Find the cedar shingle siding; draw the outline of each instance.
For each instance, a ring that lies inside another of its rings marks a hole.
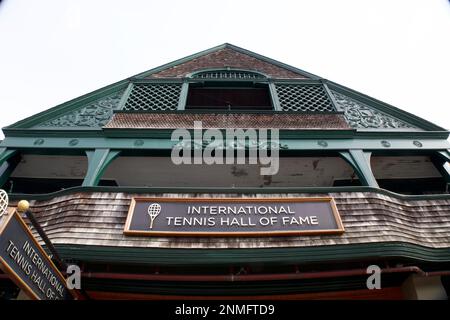
[[[351,129],[342,114],[196,114],[192,113],[184,114],[130,113],[117,113],[104,128],[127,129],[158,129],[193,128],[194,121],[202,121],[202,128],[261,128],[284,129],[334,129],[349,130]]]
[[[131,199],[134,194],[99,192],[79,193],[56,197],[51,200],[41,201],[31,201],[32,210],[54,244],[72,244],[126,247],[171,248],[249,248],[272,247],[302,247],[399,241],[434,248],[450,248],[450,199],[436,200],[404,200],[373,192],[346,192],[323,194],[254,194],[250,196],[258,198],[271,197],[299,197],[330,196],[334,197],[346,231],[342,235],[263,237],[229,237],[225,238],[215,237],[144,237],[124,236],[123,231]],[[243,197],[242,194],[168,194],[141,194],[133,196],[146,197]]]

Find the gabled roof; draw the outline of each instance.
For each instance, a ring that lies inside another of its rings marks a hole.
[[[273,68],[275,72],[284,70],[284,76],[274,76],[274,78],[294,78],[319,79],[319,77],[308,72],[270,58],[228,43],[225,43],[220,45],[194,54],[168,63],[153,69],[146,71],[135,76],[135,78],[146,78],[173,77],[173,73],[164,73],[164,71],[170,71],[187,66],[192,69],[188,69],[184,74],[188,74],[189,72],[200,68],[225,67],[231,67],[235,68],[239,67],[243,69],[255,69],[262,72],[266,69]],[[240,66],[237,58],[241,58],[248,59]],[[250,63],[254,64],[250,67],[245,65]],[[234,60],[225,60],[230,57],[234,58]],[[177,73],[179,78],[184,73]],[[193,65],[194,60],[198,65]],[[230,56],[234,53],[234,57]]]
[[[131,90],[129,84],[135,81],[158,81],[169,78],[179,81],[180,85],[183,78],[195,71],[216,68],[221,69],[232,68],[259,72],[276,81],[286,81],[302,83],[314,83],[325,87],[328,98],[339,112],[343,114],[351,127],[360,131],[436,132],[442,137],[448,135],[446,130],[414,115],[336,83],[321,78],[305,71],[236,46],[225,43],[141,73],[97,90],[15,123],[3,129],[6,136],[25,131],[30,132],[37,130],[41,132],[47,130],[56,131],[101,131],[112,117],[114,111],[120,109],[127,95],[123,93]]]

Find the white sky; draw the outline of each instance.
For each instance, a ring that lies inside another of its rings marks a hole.
[[[0,128],[24,118],[109,84],[171,61],[226,42],[230,43],[283,62],[349,87],[422,117],[450,130],[450,2],[446,0],[339,0],[290,1],[240,0],[143,1],[43,0],[39,1],[5,0],[0,5]]]

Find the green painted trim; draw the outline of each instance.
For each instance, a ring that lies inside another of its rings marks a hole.
[[[371,155],[371,152],[364,152],[361,150],[348,150],[350,151],[339,152],[344,159],[351,165],[356,172],[360,180],[363,185],[372,187],[377,188],[379,187],[371,169],[370,159]]]
[[[447,184],[447,190],[449,193],[450,189],[450,152],[447,150],[443,151],[440,151],[436,152],[435,157],[431,158],[433,163],[445,180]]]
[[[277,248],[225,249],[178,249],[122,247],[78,245],[71,245],[55,244],[56,248],[63,259],[72,259],[90,263],[117,263],[173,266],[206,265],[245,265],[254,264],[277,265],[292,265],[314,263],[328,263],[349,261],[358,261],[370,259],[402,258],[420,262],[440,262],[445,263],[450,262],[450,248],[431,248],[403,242],[378,242],[373,243],[338,245],[285,248]]]
[[[273,79],[271,80],[275,83],[273,84],[282,84],[303,85],[321,85],[322,83],[322,79]]]
[[[314,137],[318,139],[343,138],[352,138],[354,131],[352,130],[316,130],[313,129],[309,130],[300,131],[290,130],[280,130],[279,135],[280,139],[310,138]],[[106,137],[117,138],[139,138],[143,137],[148,138],[156,137],[164,139],[170,139],[172,132],[177,128],[169,129],[151,129],[147,130],[137,129],[123,129],[105,128],[104,133]]]
[[[232,45],[228,43],[222,44],[176,60],[160,66],[149,70],[139,74],[134,77],[139,78],[144,78],[150,75],[161,71],[178,65],[192,60],[211,53],[227,48],[231,49],[250,56],[255,58],[280,67],[291,71],[312,79],[318,79],[319,77],[305,71],[286,64],[281,62],[261,55],[245,49]]]
[[[132,83],[135,84],[161,84],[161,83],[165,84],[169,83],[170,84],[181,84],[186,81],[188,80],[184,78],[153,78],[147,79],[135,78],[131,78]]]
[[[118,105],[117,110],[122,110],[124,107],[132,91],[134,84],[131,82],[130,82],[127,87],[127,88],[121,98]]]
[[[189,84],[187,81],[184,81],[182,85],[179,99],[179,103],[177,109],[177,111],[184,111],[185,109],[188,94]]]
[[[273,105],[273,107],[274,111],[279,112],[283,112],[280,104],[278,95],[276,90],[275,85],[271,80],[268,84],[270,94]]]
[[[165,130],[155,129],[133,129],[93,128],[33,128],[29,129],[25,128],[4,128],[3,131],[6,136],[5,140],[0,143],[0,147],[6,146],[5,142],[6,138],[17,137],[45,137],[49,136],[68,137],[90,137],[121,136],[134,138],[147,137],[157,137]],[[367,130],[365,131],[353,129],[331,130],[309,129],[311,130],[281,130],[280,133],[296,138],[306,137],[313,138],[342,138],[343,136],[347,137],[377,139],[377,138],[386,140],[402,138],[407,139],[439,139],[446,140],[449,133],[445,131],[411,131],[389,130],[377,131]],[[229,113],[231,112],[221,111],[205,110],[201,112],[194,112],[194,110],[180,110],[178,111],[172,111],[160,112],[162,111],[142,112],[143,113],[195,113],[216,114]],[[249,111],[240,113],[255,114],[261,114],[286,113],[283,111],[278,111],[256,112]],[[130,111],[122,110],[117,110],[113,113],[130,113]],[[331,112],[327,114],[343,114],[340,112]]]
[[[4,163],[8,163],[8,165],[6,169],[0,174],[0,188],[4,185],[9,178],[10,175],[15,168],[17,164],[17,163],[11,164],[13,163],[11,163],[6,162],[19,152],[18,151],[14,149],[0,148],[0,165],[1,167]]]
[[[367,275],[363,276],[320,279],[308,279],[284,281],[275,281],[241,282],[237,281],[221,282],[181,282],[183,281],[172,282],[106,279],[83,278],[83,289],[90,291],[122,292],[135,293],[164,295],[169,298],[173,295],[190,296],[190,297],[201,296],[247,296],[278,295],[295,294],[319,292],[329,292],[347,290],[367,289]],[[404,273],[400,274],[384,274],[382,283],[383,287],[400,286],[407,274]]]
[[[233,71],[246,73],[245,72],[261,75],[267,79],[270,79],[271,77],[263,72],[249,69],[236,68],[232,68],[230,67],[226,68],[222,67],[223,68],[211,68],[197,69],[194,71],[190,73],[186,74],[186,78],[192,79],[192,77],[200,73],[211,72],[222,72]],[[264,79],[232,79],[232,81],[236,81],[241,82],[239,81],[254,82],[258,82]],[[199,79],[197,80],[210,81],[219,81],[228,80],[226,79]],[[196,80],[198,79],[194,79],[192,80]]]
[[[0,166],[6,161],[13,156],[18,152],[18,150],[5,148],[0,148]]]
[[[269,63],[291,71],[299,74],[311,79],[319,79],[320,77],[311,73],[279,61],[262,55],[243,48],[228,43],[224,44],[229,48],[247,55],[251,56],[255,58]]]
[[[367,137],[395,137],[414,138],[418,139],[425,138],[437,138],[446,139],[450,136],[448,131],[427,121],[407,112],[346,87],[319,77],[299,69],[239,47],[226,43],[172,62],[109,85],[74,99],[15,123],[3,129],[6,137],[15,136],[50,135],[62,135],[62,136],[78,134],[81,136],[101,136],[101,130],[88,128],[78,128],[26,129],[55,118],[80,107],[84,104],[95,100],[103,95],[108,94],[129,86],[130,80],[138,82],[148,75],[174,66],[224,48],[229,48],[305,76],[311,78],[303,80],[281,79],[276,80],[277,83],[309,83],[314,84],[323,83],[326,89],[330,88],[337,91],[368,104],[376,109],[396,117],[411,124],[429,131],[428,132],[408,131],[389,131],[385,130],[381,131],[359,131],[354,134],[360,138]],[[183,79],[153,79],[150,81],[184,81]],[[276,108],[276,98],[274,103]],[[328,90],[326,94],[330,94]],[[331,98],[333,102],[332,93]]]
[[[189,61],[208,54],[219,50],[225,48],[225,44],[221,44],[221,45],[216,46],[193,54],[176,60],[170,62],[135,75],[134,78],[145,78],[152,74],[157,73],[161,71],[178,65]]]
[[[18,150],[13,149],[1,148],[0,149],[0,167],[5,163],[7,163],[7,166],[3,172],[0,172],[0,189],[4,185],[9,178],[10,175],[14,169],[17,164],[13,165],[7,162],[8,160],[18,153]]]
[[[439,151],[438,154],[446,161],[450,161],[450,150],[447,150],[443,151]]]
[[[333,106],[334,110],[338,110],[337,106],[337,102],[334,96],[331,92],[329,88],[328,89],[327,81],[325,80],[321,80],[324,90],[326,93]]]
[[[354,99],[362,102],[382,112],[386,113],[406,122],[423,129],[437,132],[446,133],[446,140],[449,136],[449,131],[430,122],[417,116],[386,103],[369,96],[328,80],[327,83],[329,88],[333,90],[337,91]]]
[[[447,191],[450,192],[450,164],[447,162],[442,166],[443,168],[441,172],[444,178],[447,182]]]
[[[96,100],[104,96],[118,91],[125,88],[128,84],[129,80],[123,80],[96,90],[71,100],[24,119],[4,128],[3,131],[6,136],[15,131],[21,131],[17,129],[24,129],[29,128],[49,120],[51,120],[81,107],[86,104]]]
[[[112,151],[108,149],[97,149],[94,151],[86,151],[88,159],[88,169],[84,180],[82,186],[84,187],[97,186],[104,172],[109,164],[119,155],[120,151]]]
[[[7,165],[9,166],[2,172],[0,170],[0,189],[2,189],[4,185],[8,180],[10,176],[10,175],[14,169],[11,165]]]
[[[51,193],[43,194],[22,194],[10,193],[10,199],[17,200],[27,199],[28,200],[49,200],[56,197],[69,195],[74,193],[87,192],[85,193],[96,192],[123,193],[144,194],[173,193],[201,193],[216,194],[216,193],[233,195],[238,194],[247,194],[251,195],[258,194],[287,194],[294,193],[330,194],[344,192],[369,192],[381,194],[403,200],[409,200],[413,201],[418,200],[450,200],[450,194],[407,195],[399,194],[385,189],[365,186],[329,187],[300,187],[296,188],[288,187],[266,188],[243,188],[224,188],[210,187],[206,188],[194,187],[163,188],[159,187],[122,187],[90,186],[88,187],[78,186]]]
[[[396,129],[390,130],[392,131],[387,130],[379,131],[363,130],[359,130],[355,133],[355,137],[362,138],[382,138],[385,140],[389,140],[393,138],[418,139],[425,139],[432,138],[446,140],[449,134],[447,131],[403,131]]]
[[[253,114],[257,115],[274,114],[278,114],[287,115],[285,114],[309,115],[340,114],[344,115],[344,111],[326,111],[308,112],[306,113],[294,111],[258,110],[235,110],[213,109],[209,109],[193,110],[189,109],[187,110],[135,110],[131,111],[125,110],[114,110],[114,113],[139,114]],[[356,131],[355,129],[351,129],[349,130]],[[298,131],[303,131],[301,130],[295,130]]]
[[[3,128],[3,132],[5,133],[6,137],[4,141],[9,138],[22,137],[34,138],[35,139],[45,137],[69,137],[73,138],[86,137],[102,137],[104,136],[103,132],[101,128],[85,128],[81,129],[79,128],[71,127],[69,128],[45,128],[33,129],[11,128],[9,129]]]
[[[15,137],[8,137],[1,143],[0,147],[23,150],[27,149],[76,149],[81,150],[103,148],[126,150],[172,149],[175,142],[170,140],[172,130],[148,130],[137,136],[134,131],[124,131],[119,134],[113,130],[110,138],[92,131],[92,135],[79,135],[76,131],[71,134],[60,135],[57,131],[47,134],[42,133],[38,135]],[[448,140],[438,139],[392,138],[394,137],[364,138],[360,139],[352,136],[352,132],[340,131],[317,132],[313,131],[301,133],[280,131],[280,143],[286,150],[306,150],[345,151],[351,149],[364,149],[369,151],[384,150],[391,152],[395,150],[407,150],[412,152],[441,151],[448,149],[450,145]],[[142,140],[143,144],[139,146],[135,145],[136,140]],[[414,144],[415,139],[422,144],[421,148]],[[70,143],[74,138],[79,142],[75,145]],[[37,139],[43,139],[42,144],[36,144]],[[391,146],[387,147],[383,141],[388,141]]]

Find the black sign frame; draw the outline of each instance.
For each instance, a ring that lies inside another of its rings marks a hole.
[[[29,228],[15,208],[9,208],[6,217],[0,217],[0,238],[4,234],[13,219],[15,219],[23,230],[28,240],[32,241],[39,251],[40,255],[44,258],[54,274],[64,286],[65,290],[68,292],[71,299],[75,299],[76,295],[72,289],[67,288],[66,280],[62,274],[42,247],[38,242],[31,232]],[[36,290],[26,283],[22,278],[6,260],[0,255],[0,269],[7,274],[10,275],[11,280],[33,300],[44,300]]]
[[[124,234],[131,236],[194,236],[198,237],[203,236],[233,237],[242,236],[248,237],[259,236],[289,236],[310,235],[333,234],[341,234],[346,232],[335,202],[332,197],[304,197],[282,198],[179,198],[157,197],[132,197],[124,229]],[[136,205],[140,202],[156,203],[165,202],[182,202],[193,203],[197,202],[218,203],[224,202],[243,203],[286,203],[284,204],[299,202],[297,203],[312,202],[325,202],[329,204],[332,212],[332,216],[337,227],[336,228],[313,230],[300,230],[254,231],[243,232],[239,231],[220,232],[214,231],[210,231],[206,232],[202,231],[172,231],[134,230],[131,226],[135,213]]]

